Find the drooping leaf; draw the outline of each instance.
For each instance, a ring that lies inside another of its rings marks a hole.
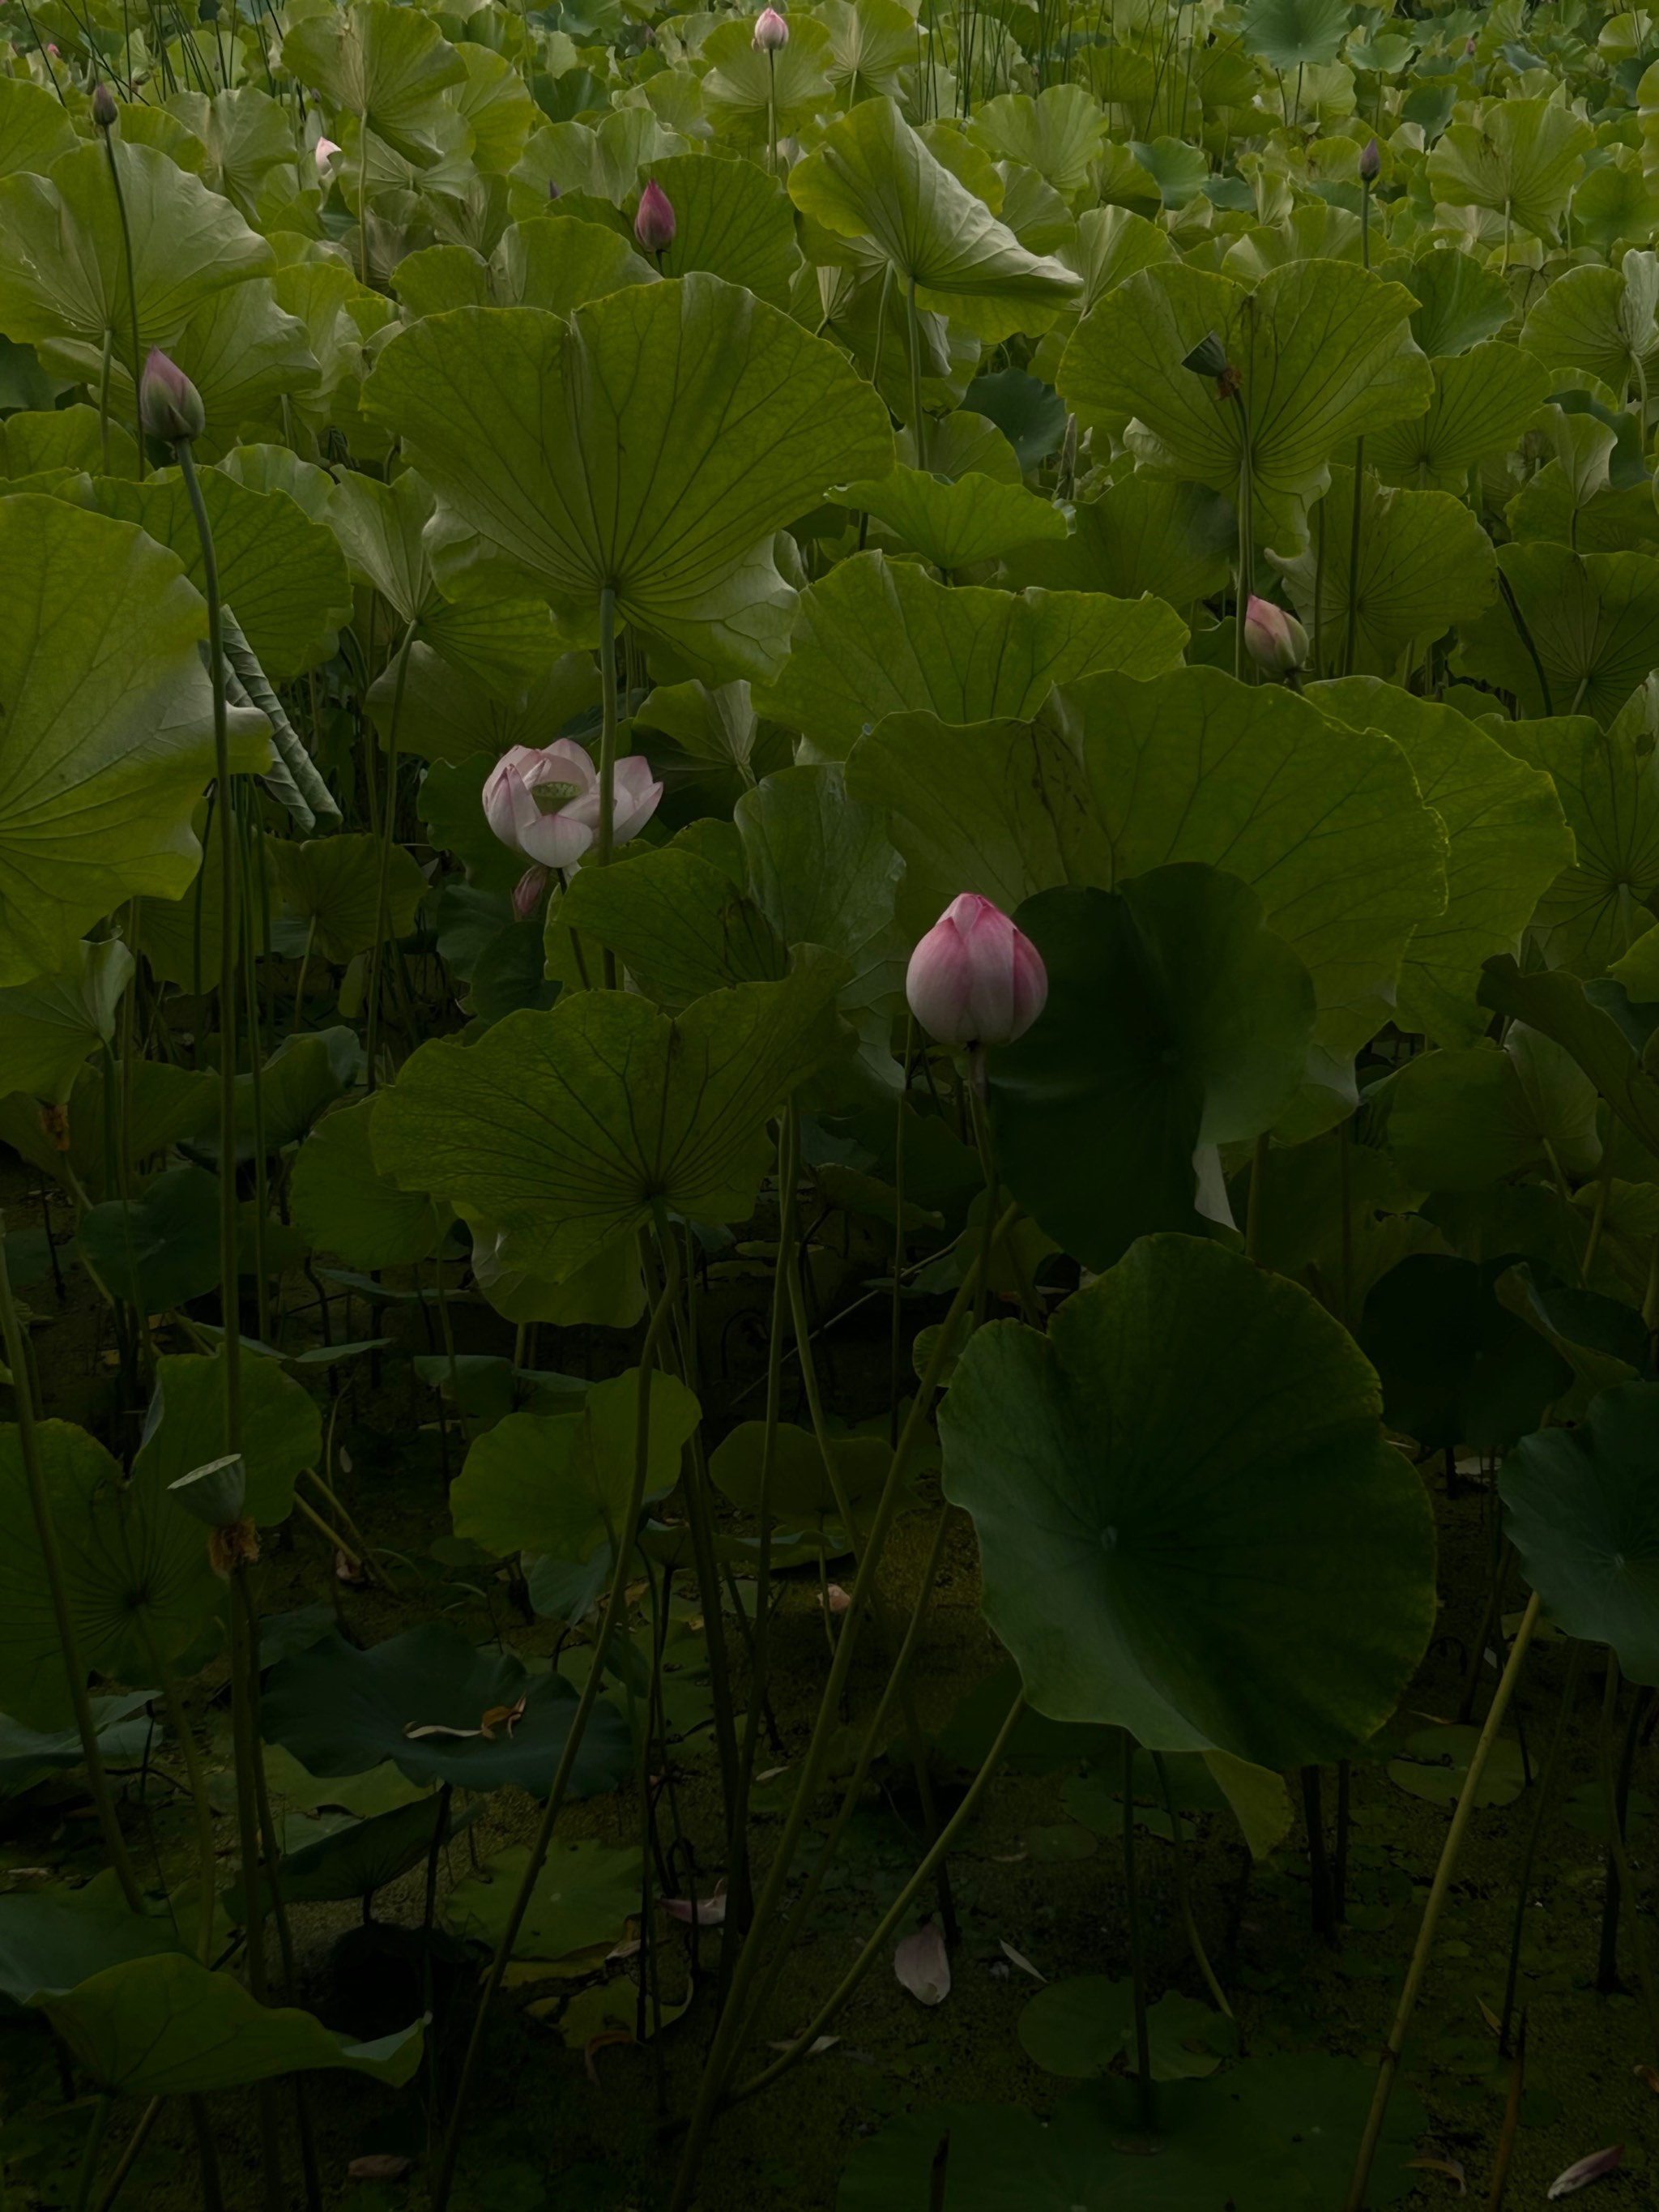
[[[117,1007],[135,969],[132,957],[120,939],[114,938],[77,945],[71,965],[63,972],[0,992],[0,1068],[6,1090],[27,1092],[57,1105],[64,1103],[88,1055],[112,1037]]]
[[[301,1470],[315,1467],[321,1454],[321,1418],[316,1401],[271,1358],[251,1358],[241,1363],[242,1431],[240,1452],[246,1471],[246,1517],[264,1527],[283,1521],[292,1509],[295,1483]],[[157,1361],[155,1389],[132,1475],[163,1495],[173,1484],[228,1452],[224,1410],[224,1355],[215,1356],[165,1355]]]
[[[1505,1451],[1537,1425],[1546,1408],[1572,1381],[1571,1366],[1549,1342],[1497,1299],[1492,1284],[1496,1267],[1440,1255],[1418,1254],[1405,1260],[1378,1284],[1367,1299],[1358,1340],[1382,1381],[1384,1416],[1389,1425],[1432,1449],[1466,1446],[1479,1450]]]
[[[380,1093],[339,1108],[316,1122],[295,1158],[290,1192],[293,1220],[314,1249],[335,1253],[350,1267],[365,1270],[416,1263],[432,1255],[443,1235],[447,1211],[422,1194],[404,1193],[374,1165],[369,1132]]]
[[[307,937],[325,960],[342,964],[374,946],[379,938],[401,939],[413,928],[416,909],[428,888],[426,878],[405,847],[393,842],[387,854],[383,904],[380,880],[380,838],[364,832],[302,842],[281,841],[270,847],[275,872],[288,910],[305,926]]]

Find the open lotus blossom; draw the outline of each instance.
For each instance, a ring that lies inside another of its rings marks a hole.
[[[1291,674],[1305,665],[1310,647],[1305,629],[1291,614],[1271,602],[1252,594],[1248,601],[1244,621],[1245,644],[1253,659],[1266,671],[1281,676]]]
[[[331,158],[341,151],[340,146],[325,137],[319,137],[313,149],[316,167],[319,174],[325,173]]]
[[[1011,1043],[1028,1030],[1042,1011],[1048,993],[1046,969],[1034,944],[994,902],[975,893],[960,895],[915,947],[907,970],[906,994],[917,1022],[938,1042],[951,1047]]]
[[[654,179],[648,181],[641,198],[634,225],[636,240],[648,252],[659,256],[674,240],[678,222],[671,201]]]
[[[164,352],[152,349],[140,378],[138,401],[142,425],[148,434],[174,444],[194,440],[204,428],[205,416],[203,402],[192,382]]]
[[[532,864],[514,891],[514,907],[521,919],[537,907],[550,870],[570,870],[586,854],[598,835],[600,807],[599,772],[586,748],[567,738],[542,748],[514,747],[501,757],[483,787],[483,801],[489,827],[500,841]],[[663,793],[645,756],[629,756],[616,763],[612,782],[613,837],[621,843],[649,821]]]
[[[777,10],[769,6],[763,9],[756,21],[752,42],[756,50],[769,53],[777,52],[788,43],[789,31],[787,21]]]

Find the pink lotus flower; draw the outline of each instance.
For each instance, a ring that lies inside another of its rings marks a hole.
[[[915,1018],[936,1042],[951,1046],[1004,1044],[1022,1036],[1041,1012],[1048,994],[1046,970],[1035,945],[991,900],[966,892],[957,898],[915,948],[907,970],[906,994]]]
[[[1304,628],[1293,616],[1273,603],[1253,595],[1248,600],[1244,620],[1245,645],[1253,659],[1266,671],[1283,676],[1304,666],[1310,646]]]
[[[521,919],[536,908],[550,869],[567,871],[579,863],[597,838],[600,810],[599,776],[586,749],[568,738],[543,748],[514,747],[501,757],[483,786],[483,804],[490,829],[499,840],[532,865],[514,891],[514,906]],[[613,837],[620,844],[645,825],[659,805],[664,787],[653,778],[645,756],[629,756],[616,763],[612,782]]]
[[[189,378],[160,349],[151,349],[140,378],[138,398],[140,419],[146,434],[176,445],[196,439],[204,428],[205,415],[200,395]]]
[[[649,180],[641,198],[634,225],[636,239],[647,251],[659,256],[674,240],[678,222],[671,201],[654,179]]]
[[[319,137],[313,149],[316,167],[319,175],[326,173],[330,161],[342,150],[339,145],[325,137]]]
[[[768,5],[756,20],[752,41],[755,50],[773,54],[782,48],[788,43],[789,31],[785,17],[773,8]]]

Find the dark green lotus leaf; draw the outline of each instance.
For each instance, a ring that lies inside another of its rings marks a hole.
[[[1417,1254],[1403,1261],[1373,1289],[1366,1302],[1358,1340],[1382,1380],[1384,1417],[1391,1427],[1429,1449],[1507,1449],[1536,1426],[1545,1409],[1572,1383],[1572,1368],[1546,1339],[1498,1301],[1492,1284],[1504,1262],[1476,1263],[1443,1255]]]
[[[1505,545],[1498,558],[1509,592],[1462,632],[1458,659],[1467,672],[1516,694],[1526,715],[1547,717],[1589,714],[1605,731],[1659,658],[1659,558],[1637,550],[1579,556],[1565,544],[1534,542]]]
[[[1260,56],[1279,71],[1327,65],[1335,60],[1350,28],[1350,14],[1345,0],[1249,0],[1243,12],[1243,41],[1247,52]]]
[[[661,258],[661,274],[673,279],[700,270],[742,287],[772,305],[787,311],[791,303],[791,280],[802,264],[792,204],[781,185],[750,161],[709,161],[704,155],[672,155],[653,165],[649,174],[670,199],[676,214],[676,235]]]
[[[1401,279],[1419,302],[1411,317],[1413,335],[1422,352],[1432,359],[1462,355],[1485,340],[1495,337],[1510,320],[1515,308],[1509,289],[1498,274],[1470,253],[1431,252],[1401,271]]]
[[[1482,208],[1553,242],[1557,222],[1584,168],[1584,155],[1594,136],[1576,114],[1543,97],[1522,99],[1512,96],[1484,105],[1481,122],[1455,123],[1440,136],[1428,162],[1427,180],[1434,198],[1454,206]]]
[[[315,1124],[295,1155],[289,1194],[294,1222],[314,1249],[329,1251],[358,1269],[407,1265],[432,1256],[444,1233],[448,1212],[419,1194],[407,1194],[376,1169],[371,1148],[370,1127],[380,1093],[338,1108]]]
[[[532,1677],[511,1655],[476,1648],[454,1628],[431,1622],[361,1651],[335,1635],[279,1662],[269,1676],[260,1712],[264,1736],[289,1750],[313,1775],[356,1775],[389,1758],[410,1781],[447,1783],[477,1792],[515,1784],[533,1795],[544,1795],[551,1784],[576,1705],[576,1693],[557,1673]],[[590,1720],[571,1775],[571,1794],[586,1796],[613,1788],[632,1769],[626,1727],[613,1711],[601,1704]],[[505,1716],[523,1697],[523,1716],[509,1729]],[[491,1715],[492,1741],[480,1732]],[[444,1731],[411,1736],[410,1729]]]
[[[130,1201],[112,1198],[88,1210],[80,1223],[79,1241],[82,1258],[112,1295],[145,1313],[162,1313],[212,1289],[219,1281],[217,1177],[201,1167],[186,1165],[167,1170]]]
[[[248,1474],[245,1512],[257,1525],[270,1526],[285,1519],[292,1509],[295,1480],[301,1469],[316,1467],[321,1455],[321,1416],[317,1402],[271,1358],[250,1358],[240,1367],[243,1434],[241,1454]],[[165,1355],[157,1361],[155,1387],[133,1474],[161,1490],[227,1453],[222,1356]]]
[[[414,925],[416,910],[428,887],[422,872],[405,847],[393,843],[387,860],[383,906],[379,871],[380,839],[363,832],[304,841],[272,841],[271,860],[285,905],[323,960],[342,965],[380,941],[406,938]]]
[[[325,96],[342,120],[361,118],[365,126],[419,170],[436,164],[452,112],[442,95],[465,81],[466,70],[461,54],[443,38],[435,21],[381,0],[356,0],[349,8],[301,21],[289,32],[283,46],[283,66],[293,77]]]
[[[1048,974],[1048,1002],[1026,1036],[990,1055],[990,1099],[1001,1176],[1047,1232],[1091,1267],[1111,1266],[1138,1237],[1159,1229],[1199,1231],[1200,1189],[1213,1213],[1220,1171],[1212,1147],[1254,1137],[1273,1126],[1298,1091],[1316,1017],[1312,981],[1297,955],[1264,926],[1259,901],[1239,878],[1190,862],[1153,871],[1112,892],[1073,886],[1042,891],[1020,906],[1016,918],[1040,951]]]
[[[27,2004],[45,1993],[67,1991],[112,1966],[141,1958],[182,1951],[181,1941],[169,1917],[127,1911],[103,1892],[107,1884],[97,1884],[89,1891],[44,1890],[34,1893],[15,1893],[0,1899],[0,1992],[17,2004]]]
[[[1024,488],[968,476],[950,483],[921,470],[900,466],[883,478],[837,488],[837,500],[885,525],[935,568],[946,573],[994,559],[1042,541],[1063,541],[1067,534],[1065,517],[1054,504]]]
[[[377,1106],[373,1134],[377,1164],[404,1188],[431,1193],[527,1238],[538,1272],[555,1282],[567,1279],[613,1239],[650,1221],[654,1200],[707,1222],[746,1219],[772,1155],[766,1120],[792,1089],[837,1048],[831,1003],[847,973],[844,962],[809,950],[788,979],[709,993],[673,1021],[629,993],[568,993],[550,1012],[511,1013],[470,1048],[429,1042],[411,1056]],[[653,1101],[649,1121],[636,1111],[641,1097]]]
[[[793,1528],[838,1514],[836,1485],[852,1508],[881,1491],[891,1461],[891,1451],[884,1437],[847,1437],[830,1440],[836,1473],[833,1485],[815,1435],[787,1421],[778,1425],[768,1490],[769,1515]],[[723,1495],[748,1513],[758,1511],[764,1455],[765,1422],[756,1420],[738,1424],[710,1456],[708,1476]]]
[[[0,1797],[21,1794],[52,1773],[74,1768],[82,1764],[83,1750],[78,1729],[37,1732],[5,1716],[0,1716]],[[89,1705],[99,1747],[107,1766],[137,1765],[160,1735],[155,1723],[146,1709],[158,1692],[147,1690],[90,1698]]]
[[[574,930],[583,940],[613,951],[645,996],[673,1012],[708,992],[744,983],[781,980],[788,971],[788,954],[764,915],[721,870],[688,848],[678,847],[639,852],[620,866],[581,868],[549,915],[550,931]]]
[[[477,1809],[447,1808],[438,1796],[426,1796],[411,1803],[342,1826],[296,1850],[285,1852],[277,1864],[276,1887],[284,1905],[363,1899],[423,1863],[471,1821]],[[239,1881],[224,1896],[226,1911],[239,1926],[246,1919],[244,1885]],[[261,1875],[267,1901],[272,1886]]]
[[[1097,591],[1130,600],[1147,592],[1184,611],[1197,600],[1224,590],[1237,536],[1232,510],[1220,495],[1197,483],[1164,479],[1135,471],[1107,486],[1098,497],[1076,507],[1071,536],[1062,543],[1030,546],[1010,557],[1006,570],[1010,582],[1060,591]]]
[[[1524,1437],[1499,1474],[1506,1528],[1528,1580],[1541,1595],[1548,1618],[1571,1636],[1612,1646],[1624,1674],[1640,1684],[1659,1685],[1659,1495],[1652,1477],[1659,1441],[1659,1383],[1640,1380],[1608,1388],[1595,1400],[1583,1425],[1574,1429],[1552,1427]]]
[[[1626,1028],[1633,1013],[1621,986],[1608,978],[1587,985],[1561,969],[1523,975],[1513,957],[1500,955],[1485,963],[1480,990],[1480,1004],[1505,1016],[1522,1021],[1565,1048],[1613,1112],[1649,1152],[1659,1155],[1659,1081],[1641,1056],[1650,1024]]]
[[[1045,2071],[1069,2080],[1095,2079],[1111,2071],[1137,2071],[1133,1984],[1091,1974],[1053,1982],[1024,2006],[1018,2024],[1019,2039],[1028,2056]],[[1152,2079],[1161,2081],[1201,2078],[1215,2072],[1224,2058],[1236,2053],[1239,2037],[1236,2023],[1207,2005],[1172,1990],[1149,2008]],[[1121,1818],[1121,1808],[1114,1805],[1114,1826]]]
[[[1158,1235],[1059,1308],[1047,1338],[1018,1322],[994,1322],[969,1340],[941,1411],[947,1495],[974,1516],[983,1562],[986,1616],[1018,1661],[1030,1702],[1054,1718],[1119,1723],[1152,1748],[1222,1750],[1274,1770],[1340,1754],[1376,1731],[1412,1676],[1435,1618],[1433,1522],[1419,1478],[1380,1435],[1376,1377],[1349,1336],[1309,1294],[1213,1243]]]
[[[637,1849],[614,1847],[592,1838],[555,1844],[534,1885],[529,1906],[514,1945],[514,1956],[553,1961],[621,1937],[630,1915],[638,1915],[641,1903],[641,1863]],[[495,1946],[505,1934],[507,1917],[529,1856],[525,1846],[512,1846],[489,1860],[483,1869],[451,1888],[444,1907],[446,1922],[455,1933]]]

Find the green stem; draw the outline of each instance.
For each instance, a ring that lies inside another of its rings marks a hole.
[[[114,145],[110,131],[101,133],[117,206],[122,237],[131,339],[134,416],[139,480],[143,481],[146,473],[145,444],[139,395],[144,362],[141,350],[136,287],[136,275],[130,224]]]
[[[1228,2019],[1235,2015],[1214,1972],[1200,1933],[1194,1911],[1180,1814],[1177,1810],[1164,1753],[1156,1752],[1152,1754],[1165,1809],[1170,1823],[1177,1908],[1188,1948],[1218,2009]]]
[[[110,2212],[151,2133],[162,2109],[163,2100],[160,2096],[152,2099],[144,2109],[125,2147],[109,2182],[97,2201],[95,2212]]]
[[[1359,568],[1362,544],[1364,457],[1364,441],[1363,435],[1356,440],[1354,448],[1349,563],[1342,672],[1345,678],[1354,674],[1359,591]]]
[[[1261,1247],[1270,1141],[1268,1134],[1264,1132],[1256,1137],[1253,1149],[1246,1213],[1245,1255],[1252,1262],[1261,1265]]]
[[[907,283],[907,330],[911,395],[912,430],[917,469],[925,471],[927,466],[927,441],[922,399],[920,321],[917,307],[915,278],[912,274]]]
[[[145,1626],[143,1635],[148,1662],[161,1686],[165,1708],[183,1759],[195,1819],[198,1875],[198,1956],[203,1964],[210,1964],[213,1956],[216,1895],[216,1856],[212,1811],[204,1765],[179,1692],[176,1674],[164,1659]]]
[[[599,662],[601,687],[601,744],[599,767],[599,814],[594,859],[601,867],[610,863],[614,842],[614,785],[618,727],[618,712],[616,684],[616,590],[608,585],[600,592]],[[608,945],[603,951],[604,985],[606,989],[617,988],[617,968],[615,952]]]
[[[97,2099],[83,2149],[77,2178],[74,2212],[88,2212],[101,2148],[113,2109],[113,2095],[104,2094]]]
[[[1518,1876],[1516,1909],[1498,2035],[1500,2054],[1509,2056],[1527,1909],[1534,1868],[1548,1809],[1552,1786],[1573,1721],[1577,1696],[1587,1647],[1577,1640],[1572,1644],[1557,1722],[1535,1782],[1535,1799]]]
[[[649,1469],[650,1382],[656,1351],[670,1322],[678,1285],[678,1249],[670,1238],[664,1257],[667,1273],[662,1293],[651,1316],[641,1353],[636,1403],[635,1466],[628,1504],[619,1525],[612,1574],[590,1668],[574,1714],[520,1884],[479,1996],[432,2190],[430,2212],[445,2212],[453,2187],[468,2099],[477,2072],[489,2013],[498,1994],[547,1853],[590,1718],[599,1693],[611,1641],[625,1611],[634,1537],[642,1510]]]
[[[380,829],[374,919],[374,933],[368,983],[367,1043],[367,1087],[372,1094],[377,1085],[377,1047],[390,860],[396,829],[398,725],[410,654],[417,623],[412,619],[406,626],[398,650],[392,700],[386,740],[386,801]]]
[[[1127,1914],[1128,1925],[1137,2069],[1137,2100],[1142,2128],[1150,2132],[1155,2125],[1144,1940],[1140,1917],[1135,1843],[1134,1755],[1137,1747],[1134,1735],[1125,1729],[1123,1737],[1121,1838]]]
[[[99,390],[99,415],[101,465],[103,473],[107,477],[111,472],[109,406],[112,361],[113,329],[106,324],[104,333]]]
[[[895,1147],[895,1238],[890,1319],[890,1443],[897,1443],[900,1388],[902,1374],[902,1281],[907,1257],[907,1243],[904,1224],[905,1140],[910,1066],[915,1046],[915,1024],[914,1014],[908,1012],[902,1067],[903,1073],[896,1111]]]
[[[768,92],[767,103],[769,151],[769,173],[775,178],[778,167],[775,91],[775,52],[769,46],[767,52],[768,75]]]
[[[1379,2064],[1376,2085],[1343,2212],[1364,2212],[1370,2175],[1407,2034],[1427,1971],[1440,1915],[1449,1890],[1462,1840],[1474,1810],[1480,1784],[1521,1671],[1540,1613],[1540,1600],[1536,1590],[1530,1596],[1468,1766],[1437,1868],[1394,2020]]]
[[[20,1455],[71,1703],[106,1852],[130,1911],[142,1911],[142,1895],[121,1830],[98,1741],[53,1514],[42,1462],[29,1365],[29,1352],[13,1292],[4,1254],[4,1219],[0,1214],[0,1339],[11,1374]]]

